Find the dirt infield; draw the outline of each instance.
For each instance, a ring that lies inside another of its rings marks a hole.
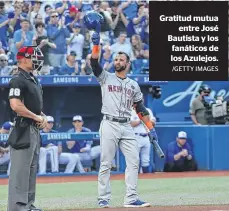
[[[115,207],[117,208],[109,208],[105,209],[105,210],[110,211],[148,211],[229,211],[229,205],[223,205],[215,206],[211,205],[207,205],[205,206],[175,206],[169,207],[159,206],[155,206],[144,208],[121,208]],[[105,208],[99,208],[97,209],[82,209],[70,210],[73,211],[104,211],[104,209]],[[59,211],[57,210],[52,210],[55,211]],[[66,209],[65,211],[67,211]]]
[[[141,174],[139,175],[139,179],[154,179],[161,178],[159,179],[166,178],[174,178],[193,177],[210,177],[225,176],[229,176],[229,171],[214,171],[216,172],[208,171],[199,171],[197,172],[192,172],[172,173],[163,173],[165,172],[160,173],[148,174]],[[74,176],[39,176],[37,179],[37,183],[43,183],[41,184],[50,183],[57,183],[76,182],[96,181],[97,181],[97,176],[95,175],[78,175]],[[116,175],[112,175],[111,178],[113,180],[124,180],[124,174],[120,174]],[[4,185],[8,184],[8,180],[7,178],[3,178],[1,179],[0,180],[0,185]]]

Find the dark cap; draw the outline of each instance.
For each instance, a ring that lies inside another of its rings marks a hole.
[[[77,55],[75,51],[70,51],[69,55],[76,56]]]
[[[81,28],[80,24],[79,23],[75,23],[73,26],[73,28]]]
[[[77,7],[73,6],[72,6],[69,8],[69,12],[79,13],[77,12],[79,11]]]

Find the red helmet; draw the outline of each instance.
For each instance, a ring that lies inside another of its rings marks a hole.
[[[23,58],[27,58],[32,60],[33,68],[35,70],[40,71],[43,65],[44,61],[44,56],[40,49],[36,46],[24,46],[26,47],[22,47],[18,52],[16,56],[17,60],[19,60]]]

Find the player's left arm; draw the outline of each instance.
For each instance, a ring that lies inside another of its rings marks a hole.
[[[134,97],[133,101],[134,103],[134,107],[136,112],[138,116],[143,122],[150,131],[150,133],[157,141],[158,139],[156,132],[154,128],[154,125],[151,119],[149,112],[146,108],[143,102],[143,95],[140,88],[138,84],[135,84],[136,91]]]
[[[139,101],[134,103],[134,107],[137,114],[141,121],[142,120],[148,128],[150,130],[154,128],[153,124],[151,120],[151,118],[149,112],[146,108],[142,100]]]

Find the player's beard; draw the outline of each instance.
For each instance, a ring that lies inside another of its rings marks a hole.
[[[115,67],[115,71],[120,72],[124,71],[126,69],[126,65],[124,66],[119,66],[118,69],[116,65]]]

